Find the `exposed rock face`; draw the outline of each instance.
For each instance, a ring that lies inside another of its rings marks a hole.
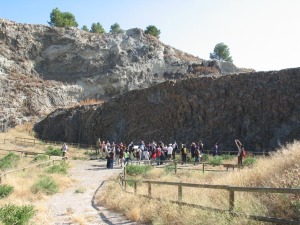
[[[116,34],[111,33],[103,35],[95,34],[83,31],[77,28],[59,28],[40,25],[19,24],[0,18],[0,82],[2,106],[0,111],[10,111],[1,118],[14,124],[13,120],[29,120],[23,116],[40,115],[50,112],[59,106],[65,106],[82,99],[90,98],[107,99],[117,94],[136,89],[140,89],[172,79],[178,79],[205,74],[213,74],[233,72],[238,71],[235,66],[217,62],[203,60],[175,49],[162,43],[154,37],[146,35],[139,29],[132,29]]]
[[[257,150],[273,148],[292,140],[300,138],[300,68],[272,72],[262,72],[237,75],[237,74],[215,77],[194,78],[176,81],[168,81],[143,90],[128,92],[109,101],[100,106],[96,105],[79,107],[68,110],[62,109],[57,110],[35,126],[35,130],[39,138],[51,140],[94,144],[98,137],[105,140],[129,142],[133,140],[138,141],[142,140],[146,141],[161,140],[166,143],[176,140],[179,142],[204,141],[206,148],[211,148],[216,141],[222,149],[227,150],[235,148],[234,139],[239,138],[248,150]]]

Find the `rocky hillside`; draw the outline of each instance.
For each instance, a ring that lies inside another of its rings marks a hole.
[[[288,69],[276,72],[261,72],[220,76],[211,76],[164,82],[143,90],[139,90],[128,92],[101,105],[95,105],[78,107],[67,110],[63,109],[58,109],[34,127],[39,138],[50,140],[95,144],[98,137],[113,141],[143,141],[161,140],[166,143],[176,140],[179,142],[204,141],[206,148],[211,148],[216,141],[222,149],[234,149],[234,139],[239,138],[245,145],[247,150],[257,150],[273,148],[292,140],[300,138],[300,68]]]
[[[0,120],[8,126],[28,120],[34,115],[39,116],[46,114],[60,106],[66,106],[83,99],[93,98],[100,99],[108,99],[118,94],[132,90],[145,88],[157,83],[172,79],[179,79],[189,77],[195,77],[203,75],[236,72],[237,68],[232,64],[213,61],[206,61],[180,51],[164,44],[152,36],[146,35],[139,29],[132,29],[116,34],[99,35],[83,31],[77,28],[59,28],[40,25],[19,24],[0,18],[0,96],[1,100],[0,111]]]

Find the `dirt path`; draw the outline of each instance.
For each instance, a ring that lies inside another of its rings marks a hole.
[[[75,185],[61,193],[55,195],[48,199],[46,205],[49,209],[49,213],[53,216],[51,224],[60,225],[77,225],[75,224],[84,225],[115,224],[127,224],[125,225],[138,224],[127,220],[123,215],[109,211],[105,208],[100,206],[96,206],[94,200],[96,194],[101,194],[101,191],[105,185],[106,181],[119,172],[122,169],[118,166],[113,169],[106,169],[106,162],[104,161],[93,160],[87,161],[82,161],[74,160],[76,161],[71,161],[72,167],[69,172],[70,176],[77,181]],[[75,193],[79,190],[83,190],[82,193]]]

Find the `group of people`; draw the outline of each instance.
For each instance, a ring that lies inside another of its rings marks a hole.
[[[103,141],[101,142],[99,137],[98,144],[99,142],[99,152],[106,157],[107,161],[107,168],[112,169],[114,165],[119,165],[123,166],[123,163],[127,162],[131,159],[135,158],[139,162],[142,160],[149,160],[151,165],[155,163],[158,165],[162,164],[166,160],[174,160],[176,153],[181,153],[182,163],[183,164],[187,162],[188,149],[187,149],[185,144],[181,144],[180,148],[176,142],[166,145],[161,141],[157,142],[153,141],[146,144],[142,140],[137,146],[132,142],[128,145],[124,144],[121,142],[118,144],[113,142],[111,143],[108,141]],[[195,158],[195,164],[197,164],[201,161],[204,148],[202,141],[201,141],[196,144],[194,141],[189,148],[192,158]]]
[[[111,143],[108,141],[101,141],[99,137],[98,144],[99,142],[99,148],[97,154],[103,154],[107,160],[107,168],[112,169],[114,165],[118,165],[123,166],[123,164],[134,158],[139,162],[142,160],[149,160],[151,164],[155,163],[158,165],[162,164],[164,160],[174,160],[176,153],[180,152],[182,162],[180,164],[186,164],[187,160],[188,152],[190,152],[192,160],[194,158],[194,165],[199,164],[202,159],[202,157],[204,150],[204,145],[201,140],[198,143],[192,142],[189,149],[187,148],[185,144],[181,144],[180,150],[176,142],[165,145],[162,141],[149,143],[145,144],[142,140],[139,145],[135,145],[132,141],[128,146],[121,142],[117,144],[113,142]],[[245,151],[244,147],[240,141],[236,138],[235,143],[238,149],[238,166],[243,166],[243,158],[245,155]],[[61,148],[63,159],[67,159],[66,154],[68,150],[68,146],[64,143]],[[218,153],[218,144],[216,143],[213,148],[213,156],[216,156]]]
[[[123,166],[123,164],[134,158],[139,162],[142,160],[149,160],[151,165],[155,163],[158,165],[162,164],[166,160],[175,160],[175,153],[180,153],[181,157],[182,164],[186,164],[188,154],[190,153],[192,159],[194,159],[194,165],[199,164],[202,158],[204,151],[204,145],[202,141],[197,142],[192,142],[188,149],[184,143],[179,147],[176,142],[166,145],[161,141],[157,142],[153,141],[146,144],[142,141],[136,145],[132,142],[128,145],[127,145],[122,142],[118,144],[114,142],[104,141],[101,142],[99,137],[99,151],[106,157],[107,161],[107,168],[113,169],[113,165],[118,165]],[[242,159],[244,155],[244,148],[239,140],[235,140],[236,145],[238,149],[238,166],[242,166]],[[213,151],[213,156],[218,155],[218,145],[216,142],[212,149]]]
[[[121,143],[117,144],[113,142],[105,141],[101,142],[99,138],[99,152],[104,155],[107,160],[107,168],[113,169],[114,164],[117,165],[123,166],[123,164],[134,158],[139,162],[142,160],[150,160],[151,164],[156,163],[159,165],[166,159],[170,160],[175,158],[175,154],[178,148],[177,143],[171,144],[167,146],[161,142],[157,142],[153,141],[154,142],[146,144],[142,140],[139,145],[134,145],[133,141],[128,145]]]

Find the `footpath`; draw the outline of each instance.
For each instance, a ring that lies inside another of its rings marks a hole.
[[[95,196],[100,194],[107,180],[112,179],[112,176],[118,174],[121,170],[120,166],[118,166],[113,169],[106,169],[106,161],[93,160],[83,161],[73,160],[70,162],[72,166],[69,171],[70,177],[76,181],[73,186],[65,190],[64,192],[53,195],[47,201],[45,207],[49,208],[49,213],[52,217],[48,224],[59,225],[98,225],[105,224],[128,225],[139,224],[128,220],[120,213],[111,212],[102,206],[96,205],[95,201]],[[82,190],[82,193],[75,193],[79,190]]]

